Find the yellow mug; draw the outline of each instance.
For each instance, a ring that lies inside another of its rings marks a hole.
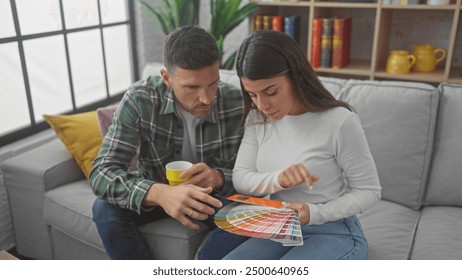
[[[392,50],[391,49],[389,58],[388,58],[386,67],[386,71],[391,74],[406,74],[410,72],[411,67],[415,64],[416,60],[416,57],[405,50]]]
[[[444,60],[446,56],[446,51],[441,48],[435,48],[435,46],[428,44],[413,44],[413,53],[416,58],[416,62],[411,70],[418,72],[431,72],[435,71],[437,64]]]
[[[175,161],[168,163],[166,166],[166,177],[169,182],[170,186],[176,186],[181,184],[187,181],[190,177],[186,178],[181,178],[180,175],[186,170],[192,167],[194,165],[190,162],[186,161]]]

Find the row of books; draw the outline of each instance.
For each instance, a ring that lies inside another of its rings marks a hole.
[[[254,30],[267,29],[274,30],[284,32],[293,38],[297,41],[299,41],[300,25],[300,17],[297,15],[284,16],[276,15],[256,15],[255,19],[255,23]]]
[[[326,18],[317,18],[313,19],[312,41],[310,62],[313,67],[341,68],[347,66],[350,60],[351,23],[352,21],[351,17],[330,17]]]

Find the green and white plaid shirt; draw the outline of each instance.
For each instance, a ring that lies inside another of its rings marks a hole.
[[[152,76],[144,81],[139,81],[132,85],[122,99],[107,134],[104,139],[98,155],[95,159],[90,178],[91,187],[97,196],[121,207],[133,210],[139,213],[144,209],[141,205],[148,188],[154,183],[166,183],[165,172],[165,164],[171,161],[180,159],[183,141],[183,123],[177,112],[173,91],[165,86],[161,78],[157,76]],[[219,195],[226,196],[235,192],[232,183],[232,170],[240,143],[242,134],[243,112],[243,103],[240,90],[230,84],[220,83],[211,112],[196,126],[196,150],[198,162],[203,162],[213,168],[217,168],[224,174],[225,184]],[[138,170],[131,172],[126,171],[135,154],[139,145]]]

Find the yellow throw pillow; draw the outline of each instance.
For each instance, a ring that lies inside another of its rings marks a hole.
[[[99,130],[97,114],[95,110],[90,112],[82,113],[71,115],[42,115],[48,124],[52,127],[59,138],[65,145],[70,154],[71,154],[88,179],[93,165],[94,159],[98,153],[102,142],[102,138]]]

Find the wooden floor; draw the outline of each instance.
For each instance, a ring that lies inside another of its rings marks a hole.
[[[21,260],[33,260],[30,258],[28,258],[17,253],[16,248],[13,248],[7,251],[7,252],[17,258]]]
[[[0,260],[19,260],[16,257],[3,250],[1,250],[0,253]]]

